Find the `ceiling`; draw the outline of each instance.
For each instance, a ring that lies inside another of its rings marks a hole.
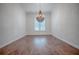
[[[23,8],[25,12],[36,12],[40,10],[42,10],[44,12],[51,12],[52,11],[54,6],[56,5],[52,3],[22,3],[20,4],[22,8]]]

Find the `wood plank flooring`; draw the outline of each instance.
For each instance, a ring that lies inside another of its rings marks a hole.
[[[58,39],[53,36],[49,35],[30,35],[26,36],[10,44],[6,46],[1,49],[0,48],[1,55],[79,55],[79,49],[77,49],[62,41]]]

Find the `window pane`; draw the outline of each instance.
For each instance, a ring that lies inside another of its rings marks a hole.
[[[41,26],[40,30],[42,31],[45,31],[45,19],[41,24],[40,28]]]
[[[42,22],[38,22],[36,19],[35,22],[35,31],[45,31],[45,20]]]

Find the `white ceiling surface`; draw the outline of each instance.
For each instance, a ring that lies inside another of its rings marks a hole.
[[[22,8],[23,8],[25,12],[36,12],[40,10],[42,10],[44,12],[51,12],[53,7],[54,7],[55,4],[51,3],[22,3],[20,4]]]

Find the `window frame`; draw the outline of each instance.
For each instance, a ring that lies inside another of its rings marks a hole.
[[[44,26],[45,26],[44,30],[39,30],[41,29],[37,30],[35,28],[36,24],[35,26],[35,21],[39,22],[35,19],[34,20],[34,31],[39,32],[45,32],[46,30],[46,21],[44,19],[43,23],[44,21]]]

